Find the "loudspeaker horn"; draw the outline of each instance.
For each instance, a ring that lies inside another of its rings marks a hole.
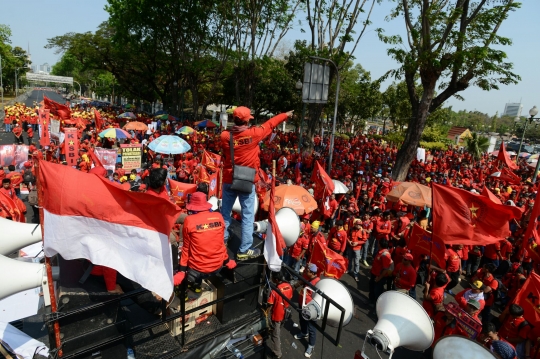
[[[239,200],[238,196],[233,204],[232,211],[236,213],[241,214],[241,206]],[[257,198],[255,198],[254,205],[254,215],[256,215],[258,211],[259,203]]]
[[[0,254],[0,281],[2,284],[0,287],[0,300],[6,297],[19,292],[25,290],[41,286],[44,280],[46,281],[45,268],[44,264],[26,262],[8,258]]]
[[[42,240],[41,228],[36,224],[32,224],[16,222],[0,217],[0,254],[7,255],[27,246],[38,242]]]
[[[208,200],[209,203],[212,204],[212,211],[216,211],[220,208],[221,204],[221,199],[219,199],[215,196],[211,196]]]
[[[456,359],[467,359],[471,358],[478,359],[493,359],[498,358],[486,348],[478,343],[466,337],[455,335],[441,337],[435,344],[432,355],[433,359],[445,359],[449,358]]]
[[[293,209],[287,207],[283,207],[276,212],[276,220],[279,228],[284,240],[287,247],[294,245],[298,239],[301,230],[299,217]],[[254,232],[259,233],[265,233],[267,229],[268,220],[254,222]]]
[[[362,354],[367,358],[364,354],[365,343],[368,342],[376,346],[379,351],[383,351],[389,353],[391,358],[395,349],[401,346],[414,351],[423,351],[430,347],[434,339],[434,328],[430,317],[421,305],[407,294],[395,291],[387,291],[378,298],[376,305],[376,312],[379,319],[375,327],[367,333],[362,350]]]
[[[313,293],[312,301],[308,304],[303,303],[302,314],[303,318],[307,320],[316,320],[320,319],[324,316],[324,312],[326,305],[326,299],[320,294],[323,293],[341,306],[342,306],[345,311],[343,323],[343,326],[347,325],[353,317],[354,311],[354,303],[351,295],[348,289],[338,280],[331,278],[323,278],[314,286],[319,290]],[[336,307],[330,303],[327,318],[327,324],[333,327],[338,327],[339,325],[342,312]],[[307,286],[304,290],[304,302],[306,297],[306,291],[312,291]]]

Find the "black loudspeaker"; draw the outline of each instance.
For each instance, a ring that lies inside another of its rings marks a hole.
[[[217,289],[217,298],[220,299],[240,293],[247,290],[248,291],[238,296],[218,303],[217,306],[215,315],[222,324],[225,324],[257,310],[258,304],[258,297],[260,286],[262,281],[262,277],[253,277],[237,282],[233,282],[221,275],[208,278]]]

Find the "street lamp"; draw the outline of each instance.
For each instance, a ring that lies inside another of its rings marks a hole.
[[[525,121],[523,132],[520,143],[516,159],[516,164],[518,161],[519,157],[523,143],[526,130],[528,125],[532,123],[534,119],[535,120],[539,120],[533,116],[537,116],[538,110],[536,106],[534,106],[529,112],[530,117],[527,119]],[[519,117],[516,117],[515,120],[516,124],[519,120]]]
[[[298,151],[300,154],[303,142],[302,136],[303,132],[303,125],[305,114],[305,103],[304,101],[302,106],[301,121],[299,134],[299,138]],[[300,91],[301,96],[302,98],[302,93],[303,83],[299,80],[298,80],[295,85],[296,89]]]

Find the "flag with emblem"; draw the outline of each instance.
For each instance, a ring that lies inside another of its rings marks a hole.
[[[215,172],[209,176],[209,181],[208,185],[209,189],[208,195],[209,197],[214,196],[216,196],[218,192],[218,174],[219,173]]]
[[[171,195],[178,206],[184,206],[187,199],[188,194],[191,194],[195,192],[198,186],[195,184],[184,183],[173,180],[169,178],[169,186]]]
[[[507,206],[494,203],[490,198],[457,188],[433,184],[432,188],[433,206],[433,236],[442,239],[445,244],[485,245],[497,242],[509,235],[509,221],[513,219],[520,219],[523,210],[514,206]]]
[[[315,185],[314,194],[315,199],[321,199],[331,195],[335,188],[335,186],[330,176],[326,172],[317,160],[315,166],[315,167],[312,173],[311,180]]]
[[[219,169],[221,162],[221,156],[217,154],[203,150],[202,160],[201,162],[203,166],[212,171],[217,172]]]
[[[446,268],[445,259],[445,254],[446,248],[444,242],[438,237],[433,237],[431,232],[425,230],[415,223],[411,232],[407,245],[408,248],[415,257],[422,254],[430,256],[437,264],[441,268]]]
[[[43,100],[45,109],[51,110],[50,111],[50,113],[57,116],[61,119],[63,120],[67,120],[71,119],[71,110],[65,105],[60,104],[44,96]]]
[[[523,308],[524,312],[524,318],[530,323],[540,323],[540,275],[532,271],[527,279],[517,294],[512,304],[517,304]]]
[[[339,280],[347,270],[348,266],[348,259],[327,247],[327,244],[323,241],[319,240],[315,240],[311,257],[310,262],[317,264],[318,271],[317,275],[323,274],[326,277],[331,277]]]
[[[115,185],[108,179],[78,171],[70,167],[39,160],[38,176],[41,186],[39,190],[40,202],[43,208],[44,244],[45,255],[51,257],[59,253],[64,259],[71,260],[84,258],[96,265],[100,265],[115,269],[124,276],[165,298],[169,298],[173,291],[172,261],[169,236],[180,209],[170,201],[150,194],[127,191]]]

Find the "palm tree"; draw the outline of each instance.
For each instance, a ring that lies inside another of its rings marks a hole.
[[[483,152],[487,151],[489,144],[489,139],[486,137],[478,136],[477,132],[473,132],[470,137],[466,139],[466,144],[467,150],[473,157],[473,158],[477,160],[481,158]]]

